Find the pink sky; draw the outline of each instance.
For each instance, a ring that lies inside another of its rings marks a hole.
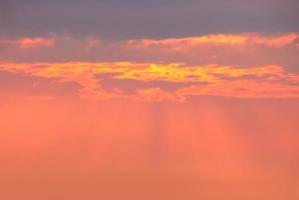
[[[299,31],[293,22],[297,14],[293,12],[298,3],[265,0],[239,1],[231,0],[222,5],[212,1],[203,1],[201,5],[196,1],[188,0],[184,3],[154,0],[150,2],[129,0],[93,1],[84,2],[76,0],[71,4],[66,0],[49,2],[32,0],[23,0],[18,3],[0,2],[0,15],[4,19],[0,24],[3,28],[0,32],[0,199],[7,200],[117,200],[121,199],[140,200],[199,200],[295,200],[299,199],[299,125],[298,121],[299,105]]]

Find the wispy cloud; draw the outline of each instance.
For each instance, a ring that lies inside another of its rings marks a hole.
[[[200,36],[181,38],[162,39],[158,40],[151,39],[137,40],[132,40],[128,41],[128,45],[141,47],[142,48],[148,48],[152,47],[161,48],[169,48],[175,50],[182,50],[185,48],[191,48],[196,46],[205,45],[262,45],[274,47],[280,47],[292,44],[295,40],[299,38],[299,35],[295,33],[291,33],[280,35],[272,36],[274,35],[263,35],[255,33],[245,33],[243,34],[215,34]]]
[[[27,37],[29,38],[23,38],[15,40],[2,40],[1,43],[3,43],[13,45],[18,47],[22,49],[27,49],[43,47],[51,47],[55,46],[55,41],[54,39],[44,38],[39,37],[31,38]]]

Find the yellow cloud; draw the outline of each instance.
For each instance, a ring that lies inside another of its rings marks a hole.
[[[203,66],[191,66],[181,63],[172,63],[166,64],[148,63],[115,62],[97,63],[65,62],[67,63],[1,63],[0,69],[12,73],[19,73],[30,76],[45,78],[52,78],[56,83],[63,82],[76,82],[81,88],[77,91],[82,98],[100,99],[111,98],[127,98],[140,99],[152,101],[176,100],[180,101],[191,95],[206,95],[255,98],[259,97],[262,98],[267,97],[271,98],[284,97],[299,97],[299,87],[298,74],[287,73],[282,67],[274,65],[251,68],[237,68],[230,66],[209,65]],[[122,80],[124,84],[128,81],[133,80],[143,83],[158,82],[157,87],[145,87],[144,84],[136,85],[136,90],[134,94],[128,94],[122,89],[125,85],[120,84],[112,90],[108,90],[102,87],[102,82],[108,80]],[[180,85],[175,91],[170,91],[165,88],[161,82],[170,84],[175,83]]]

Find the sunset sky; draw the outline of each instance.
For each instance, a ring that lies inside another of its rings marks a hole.
[[[293,0],[87,0],[0,0],[0,196],[1,200],[150,200],[299,200],[299,24],[299,1]]]

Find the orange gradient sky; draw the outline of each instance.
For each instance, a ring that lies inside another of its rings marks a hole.
[[[184,4],[178,1],[154,0],[150,2],[132,0],[88,1],[76,0],[72,3],[66,0],[49,2],[33,0],[23,0],[0,3],[0,27],[0,75],[0,200],[128,200],[289,200],[299,200],[299,58],[299,29],[293,22],[297,13],[292,11],[299,5],[290,1],[283,2],[279,0],[241,1],[231,0],[219,7],[215,1],[200,1],[187,0]],[[197,18],[199,26],[193,22]]]

